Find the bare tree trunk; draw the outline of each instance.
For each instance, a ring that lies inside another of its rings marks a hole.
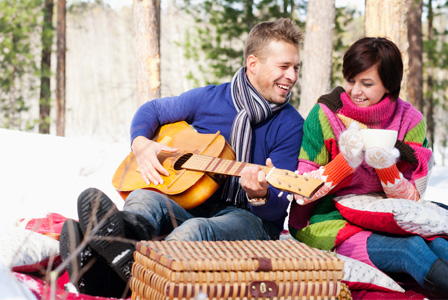
[[[435,139],[434,135],[435,131],[434,108],[433,85],[434,85],[433,80],[433,73],[434,71],[432,67],[433,62],[429,62],[427,70],[427,98],[425,102],[426,110],[426,114],[425,114],[427,126],[427,137],[430,145],[433,149]],[[432,0],[428,0],[428,13],[427,17],[428,31],[428,41],[432,41],[434,37],[433,34],[433,26],[434,16],[432,6]],[[433,57],[433,53],[428,53],[428,57]],[[429,51],[435,51],[431,46]]]
[[[390,0],[386,1],[382,0],[366,0],[365,5],[365,30],[366,36],[379,37],[388,37],[396,44],[402,53],[404,68],[403,78],[401,87],[400,98],[407,100],[408,98],[408,88],[409,60],[409,56],[408,52],[409,46],[407,30],[407,12],[408,8],[406,0]]]
[[[137,98],[140,105],[148,101],[156,98],[160,98],[160,16],[160,0],[133,0],[133,7],[134,24],[136,36],[136,57],[137,61],[136,65],[137,73]]]
[[[66,93],[66,70],[65,66],[66,44],[66,0],[57,0],[57,54],[56,89],[56,112],[57,134],[59,136],[65,136],[65,123]]]
[[[303,59],[303,67],[300,85],[301,90],[299,110],[302,116],[306,117],[320,95],[329,92],[330,86],[333,41],[335,21],[335,7],[334,0],[309,0],[307,8],[306,31],[304,44]]]
[[[53,7],[54,5],[53,0],[45,0],[43,11],[44,14],[43,19],[43,23],[41,37],[42,44],[41,63],[41,79],[40,86],[39,109],[39,133],[46,134],[50,134],[50,120],[51,98],[50,80],[51,66],[51,51],[53,38],[53,34],[48,34],[52,29]]]
[[[422,14],[423,0],[408,0],[408,30],[409,52],[409,73],[408,86],[409,102],[420,111],[423,112],[423,66],[422,62],[423,58],[422,24],[421,18]]]

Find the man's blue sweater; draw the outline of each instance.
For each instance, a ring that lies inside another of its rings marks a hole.
[[[131,128],[131,142],[138,136],[152,137],[159,126],[180,121],[185,121],[191,125],[200,133],[215,133],[219,130],[228,142],[233,121],[237,113],[231,97],[231,87],[230,82],[216,86],[212,85],[188,91],[178,96],[152,100],[142,105],[137,111],[132,121]],[[286,169],[293,171],[297,169],[299,151],[301,146],[304,120],[295,108],[288,103],[283,109],[273,114],[271,118],[258,124],[252,124],[253,134],[251,163],[265,165],[266,159],[271,158],[275,168]],[[269,199],[265,205],[250,208],[252,212],[261,218],[275,224],[281,232],[283,228],[283,223],[286,216],[289,202],[286,198],[286,193],[279,197],[280,191],[270,185]],[[216,195],[222,191],[218,190],[212,197],[216,201],[226,201],[219,200],[221,195]]]

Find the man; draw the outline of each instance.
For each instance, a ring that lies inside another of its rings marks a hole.
[[[274,165],[278,168],[296,170],[299,151],[301,145],[303,120],[299,113],[288,103],[293,87],[297,81],[300,62],[299,49],[302,38],[301,31],[293,21],[288,19],[280,19],[275,21],[259,23],[250,31],[244,50],[244,66],[237,71],[231,82],[215,86],[211,85],[187,91],[179,96],[152,100],[142,105],[135,114],[131,127],[131,147],[137,159],[140,171],[146,183],[160,184],[168,173],[156,157],[161,151],[174,152],[178,150],[151,140],[159,126],[184,120],[200,133],[221,133],[235,152],[236,160],[253,163],[242,170],[240,177],[229,177],[211,197],[202,204],[188,211],[165,195],[148,189],[135,190],[127,197],[123,210],[119,211],[107,196],[95,189],[88,189],[81,194],[78,200],[79,225],[71,221],[65,228],[74,227],[78,237],[87,234],[94,226],[96,221],[102,221],[93,235],[116,239],[90,239],[87,247],[94,257],[99,256],[96,266],[103,264],[99,269],[107,269],[110,265],[125,283],[130,277],[135,245],[123,238],[135,240],[164,239],[168,241],[181,240],[263,240],[278,239],[287,213],[288,199],[266,181],[265,173],[256,165]],[[61,252],[64,259],[70,252],[68,234],[61,241]],[[84,279],[83,288],[86,293],[99,294],[93,285]],[[87,262],[74,262],[83,265]]]

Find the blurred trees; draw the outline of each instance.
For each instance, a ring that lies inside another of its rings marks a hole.
[[[187,41],[185,45],[181,45],[185,50],[187,59],[194,61],[197,65],[197,72],[192,72],[187,76],[194,81],[196,86],[221,83],[230,80],[236,71],[243,65],[243,50],[246,37],[252,27],[257,23],[282,17],[289,17],[295,20],[298,24],[303,25],[302,19],[305,15],[306,2],[302,0],[297,1],[291,0],[270,1],[266,0],[253,1],[236,0],[232,1],[224,0],[208,0],[202,1],[178,0],[179,6],[194,18],[196,25],[192,28],[187,29]]]
[[[427,122],[427,129],[429,141],[431,146],[438,144],[441,148],[442,162],[448,154],[446,152],[448,136],[448,117],[447,113],[448,105],[448,21],[447,17],[448,13],[448,1],[442,0],[426,0],[423,7],[425,18],[424,17],[423,40],[423,109]]]
[[[38,80],[40,72],[37,56],[35,49],[40,49],[40,41],[34,38],[36,28],[42,29],[42,0],[10,0],[8,1],[0,1],[0,110],[0,126],[7,128],[26,130],[33,128],[36,122],[33,118],[27,115],[30,106],[28,99],[36,98],[37,92],[39,88],[39,84]]]
[[[379,35],[378,29],[383,30],[381,34],[391,37],[399,46],[409,67],[406,71],[408,78],[408,88],[403,90],[402,97],[423,111],[428,124],[430,143],[447,147],[447,128],[446,116],[448,92],[448,39],[447,0],[366,0],[366,18],[358,11],[350,7],[336,7],[334,21],[325,25],[334,29],[326,33],[333,46],[329,89],[342,84],[341,65],[343,55],[348,46],[363,35]],[[56,0],[0,0],[0,127],[24,130],[37,130],[49,133],[48,124],[53,124],[50,117],[51,98],[57,87],[48,86],[55,83],[58,74],[51,73],[48,52],[55,56],[55,18],[50,22],[52,10],[49,5]],[[185,36],[186,44],[178,44],[187,59],[177,67],[183,69],[177,73],[181,77],[186,69],[193,70],[185,76],[197,86],[228,81],[242,64],[242,53],[245,40],[250,28],[258,22],[283,17],[291,17],[302,27],[312,26],[311,18],[329,7],[334,10],[333,1],[327,0],[324,7],[313,11],[311,7],[325,0],[252,0],[248,1],[238,0],[170,0],[169,5],[178,5],[194,19],[194,25],[180,28],[179,33]],[[136,38],[140,31],[137,26],[138,19],[150,20],[155,26],[144,30],[155,30],[146,43],[152,47],[151,59],[137,58],[139,65],[147,64],[154,69],[141,77],[145,80],[137,85],[153,90],[160,85],[160,72],[157,42],[161,40],[157,35],[160,29],[160,16],[140,17],[134,5],[134,31]],[[299,84],[294,88],[292,104],[298,108],[301,102],[315,101],[314,96],[306,97],[301,87],[309,87],[319,94],[324,93],[316,85],[317,79],[309,79],[312,71],[307,71],[304,63]],[[78,0],[73,3],[86,11],[105,6],[101,0]],[[394,36],[399,24],[402,30],[407,21],[407,34],[400,34],[398,40]],[[318,51],[306,54],[306,42],[300,56],[304,62]],[[103,86],[100,92],[98,88],[90,92],[98,97],[109,90]],[[319,27],[334,17],[317,17]],[[160,5],[160,0],[137,1],[148,3],[156,7]],[[39,106],[39,116],[29,110],[32,106]],[[152,99],[159,95],[140,96],[139,99]],[[326,75],[320,71],[320,78],[327,82]],[[377,5],[376,13],[371,14],[371,7]],[[317,41],[317,33],[307,36]],[[85,60],[97,64],[90,55]],[[161,12],[156,8],[149,11],[146,6],[146,12]],[[321,54],[323,63],[329,54]],[[100,74],[92,80],[97,83]],[[89,111],[88,115],[93,118],[94,113]],[[70,109],[61,107],[60,112]],[[136,53],[143,49],[136,47]],[[317,63],[310,63],[315,68]],[[164,79],[173,81],[172,77]],[[320,46],[325,42],[317,42]],[[316,45],[310,48],[316,50]],[[109,49],[101,48],[103,52]]]
[[[41,42],[42,46],[41,55],[40,80],[39,118],[39,133],[50,134],[50,121],[51,99],[51,91],[50,87],[51,77],[51,57],[54,33],[53,35],[53,8],[54,4],[53,0],[45,0],[43,8],[43,19],[41,37]]]
[[[301,54],[302,64],[302,73],[307,75],[302,77],[301,84],[300,105],[299,110],[302,116],[306,117],[320,95],[330,92],[331,71],[335,22],[335,7],[334,0],[314,0],[308,2],[306,20],[306,33],[304,41],[304,48]]]
[[[242,53],[246,37],[251,28],[259,22],[284,17],[292,18],[305,30],[306,19],[315,20],[315,26],[310,26],[316,30],[306,43],[305,35],[305,47],[301,52],[301,58],[303,65],[301,72],[301,78],[293,91],[291,103],[305,115],[310,102],[314,103],[316,95],[326,92],[330,89],[330,83],[334,83],[336,78],[340,77],[341,54],[345,45],[343,35],[347,36],[346,30],[350,21],[353,23],[354,10],[349,8],[339,8],[335,14],[334,0],[293,1],[289,0],[230,1],[222,0],[193,1],[189,0],[178,0],[179,6],[193,17],[196,23],[195,27],[186,29],[187,42],[181,46],[185,50],[186,58],[196,64],[197,70],[189,73],[188,78],[194,82],[194,86],[222,83],[231,79],[237,69],[242,66]],[[333,57],[331,49],[332,45],[338,48]],[[321,36],[317,42],[316,38],[319,31]],[[307,5],[315,5],[315,9],[311,9]],[[324,68],[318,68],[317,62]],[[307,88],[304,92],[300,89]],[[319,81],[323,84],[315,84]],[[300,93],[304,93],[302,98]],[[359,37],[358,33],[354,36]]]

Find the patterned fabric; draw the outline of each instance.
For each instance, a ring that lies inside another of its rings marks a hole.
[[[350,222],[375,231],[407,235],[412,234],[419,235],[429,240],[439,237],[448,237],[448,225],[446,221],[448,218],[448,210],[442,209],[436,204],[427,201],[417,202],[406,199],[393,199],[393,201],[378,194],[370,194],[366,195],[347,195],[335,198],[336,206],[343,216]]]
[[[279,104],[271,103],[264,99],[262,95],[254,88],[247,77],[245,67],[241,67],[233,77],[231,85],[231,92],[232,98],[235,108],[238,112],[233,122],[229,141],[232,148],[235,152],[237,161],[250,162],[250,157],[252,141],[252,129],[251,124],[257,124],[271,117],[274,112],[282,109],[288,102],[290,97],[289,93],[285,103]],[[238,182],[240,177],[231,177],[226,183],[225,190],[223,197],[229,202],[233,201],[236,206],[247,208],[247,201],[244,192]]]
[[[379,270],[364,263],[339,254],[335,255],[340,259],[344,261],[344,276],[342,280],[351,290],[360,290],[365,289],[372,290],[376,290],[388,292],[397,292],[404,293],[405,291],[399,284],[387,275]]]
[[[21,268],[30,271],[35,271],[40,270],[43,266],[39,264],[44,262],[52,256],[55,257],[59,254],[59,242],[56,240],[47,236],[34,232],[30,230],[13,226],[2,226],[0,230],[0,264],[4,264],[10,268]]]
[[[407,180],[403,176],[394,163],[391,167],[382,169],[377,169],[375,170],[377,173],[384,191],[388,198],[402,198],[417,201],[421,199],[417,189]]]
[[[337,141],[348,125],[354,121],[361,123],[359,128],[374,128],[389,129],[398,131],[398,140],[395,146],[400,152],[400,156],[396,166],[403,179],[415,187],[421,198],[425,192],[429,166],[432,166],[432,153],[427,147],[425,132],[426,125],[421,114],[408,103],[400,99],[392,101],[387,97],[373,106],[361,108],[352,103],[342,87],[338,87],[332,93],[322,96],[313,108],[307,118],[304,125],[304,136],[300,153],[298,170],[300,174],[317,172],[320,168],[320,173],[327,173],[325,181],[331,183],[327,194],[315,202],[302,206],[292,201],[289,220],[289,226],[292,236],[314,247],[322,249],[331,250],[350,237],[364,229],[351,224],[345,220],[336,208],[333,197],[351,194],[385,193],[382,182],[391,176],[397,176],[397,174],[389,175],[381,180],[376,171],[364,162],[355,170],[347,170],[347,163],[342,161]]]

